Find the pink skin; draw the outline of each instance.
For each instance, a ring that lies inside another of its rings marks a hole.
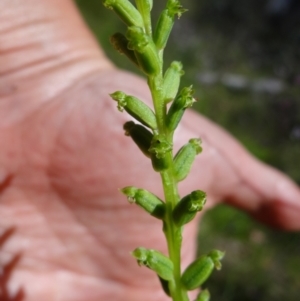
[[[119,89],[149,101],[149,93],[144,80],[115,68],[104,56],[87,30],[73,4],[70,0],[1,0],[0,6],[0,225],[2,231],[14,227],[15,231],[1,248],[0,259],[3,265],[18,253],[22,255],[13,270],[8,287],[11,295],[21,287],[24,291],[24,301],[97,301],[101,300],[126,301],[164,301],[169,299],[165,297],[156,278],[151,271],[138,267],[128,253],[139,245],[166,251],[160,222],[149,216],[136,206],[130,206],[117,189],[129,185],[143,187],[161,195],[161,186],[158,174],[151,172],[150,163],[130,140],[122,134],[122,124],[129,119],[127,115],[118,112],[108,94]],[[207,208],[223,201],[238,207],[266,223],[288,230],[300,230],[300,192],[298,187],[283,174],[259,162],[228,134],[207,119],[189,111],[177,133],[175,144],[176,149],[192,137],[199,137],[203,139],[204,152],[198,157],[190,175],[184,185],[180,185],[180,192],[184,194],[195,189],[204,189],[208,194],[209,200]],[[183,250],[183,265],[187,265],[194,257],[197,222],[186,226]]]

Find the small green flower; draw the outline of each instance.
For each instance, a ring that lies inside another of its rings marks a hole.
[[[209,301],[210,299],[210,294],[208,290],[206,289],[204,290],[202,290],[198,295],[195,301]]]
[[[169,0],[167,4],[167,8],[169,11],[171,15],[176,16],[179,18],[181,17],[184,12],[189,11],[186,9],[184,9],[182,5],[181,5],[179,0]]]
[[[153,194],[146,190],[137,188],[132,186],[129,186],[122,189],[121,188],[121,192],[127,196],[129,202],[131,203],[135,203],[153,216],[160,219],[163,219],[165,215],[165,203],[159,198]]]
[[[135,55],[134,51],[129,49],[128,46],[129,43],[126,37],[121,33],[115,33],[114,35],[110,37],[110,41],[115,50],[116,50],[121,54],[126,56],[132,62],[137,66],[139,67],[139,64]]]
[[[201,144],[201,140],[199,139],[193,138],[195,139],[190,139],[188,143],[181,148],[176,155],[174,159],[174,176],[178,182],[184,180],[187,176],[189,173],[193,163],[196,157],[202,150]]]
[[[103,3],[106,8],[111,9],[115,12],[126,25],[131,26],[139,26],[143,27],[144,23],[143,24],[143,19],[141,15],[138,10],[134,7],[130,1],[126,0],[103,0]]]
[[[214,250],[207,254],[208,255],[203,255],[188,266],[181,277],[181,281],[184,287],[188,290],[193,290],[197,288],[205,282],[208,278],[212,272],[215,267],[220,267],[220,260],[224,257],[224,252],[218,251],[219,250]]]
[[[218,270],[220,270],[222,266],[220,260],[222,260],[225,254],[224,252],[217,250],[213,250],[209,252],[208,255],[213,261],[215,265],[215,268]]]
[[[151,143],[151,147],[149,149],[150,152],[154,154],[159,159],[164,158],[168,152],[170,152],[172,149],[172,144],[163,136],[165,135],[158,134],[156,135],[154,135]]]
[[[135,123],[131,121],[125,123],[123,127],[125,131],[125,135],[130,136],[132,139],[143,153],[145,156],[150,158],[153,156],[152,155],[149,150],[150,146],[151,146],[151,142],[153,138],[153,134],[143,126]]]
[[[157,134],[153,136],[149,150],[151,154],[152,165],[154,170],[158,172],[160,172],[169,168],[170,162],[168,158],[166,157],[167,153],[171,152],[172,150],[172,144],[168,142],[164,135]]]
[[[165,103],[167,103],[173,100],[176,96],[178,92],[181,76],[185,73],[182,69],[182,64],[181,62],[173,61],[170,66],[165,73],[164,78],[163,85],[164,95],[164,99]]]
[[[190,87],[186,87],[182,89],[173,102],[167,114],[166,121],[166,125],[169,130],[170,131],[174,131],[177,127],[186,109],[190,107],[194,104],[195,100],[193,96],[194,91],[191,85]]]
[[[159,277],[165,280],[172,280],[173,278],[173,264],[171,260],[166,256],[160,252],[152,249],[148,249],[142,248],[141,247],[136,249],[132,252],[132,256],[136,258],[139,265],[143,265],[147,267],[156,272]]]
[[[152,32],[151,19],[150,13],[152,9],[153,5],[153,0],[135,0],[137,7],[143,18],[144,22],[144,26],[148,35],[151,35]]]
[[[146,126],[154,130],[157,128],[157,124],[155,115],[153,111],[143,102],[134,96],[128,95],[121,91],[117,91],[109,95],[113,98],[112,99],[118,102],[118,108],[121,112],[125,109],[127,113]]]
[[[178,18],[187,10],[183,8],[178,0],[171,0],[173,1],[169,1],[165,10],[163,10],[160,16],[155,29],[153,38],[156,46],[158,50],[161,50],[165,48],[168,40],[169,36],[174,24],[174,19],[177,14]]]
[[[206,193],[200,190],[196,190],[186,196],[180,200],[180,201],[176,206],[173,211],[173,218],[177,226],[181,227],[182,226],[189,222],[195,217],[196,213],[202,210],[206,202]]]
[[[182,276],[181,281],[184,287],[188,290],[193,290],[200,287],[208,278],[211,274],[214,268],[214,264],[212,260],[209,256],[205,255],[203,255],[198,259],[191,264],[187,268],[184,272]]]
[[[129,42],[128,44],[128,48],[135,51],[136,57],[139,63],[140,68],[148,75],[153,75],[161,73],[161,67],[159,57],[155,46],[151,38],[147,35],[142,27],[134,26],[129,26],[126,36]]]

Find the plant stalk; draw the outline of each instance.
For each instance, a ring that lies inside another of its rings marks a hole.
[[[161,176],[164,190],[165,198],[167,209],[167,216],[164,225],[164,232],[166,237],[170,259],[171,259],[174,265],[174,285],[171,284],[170,291],[173,301],[189,301],[186,291],[182,289],[181,282],[180,283],[181,275],[181,257],[182,231],[182,227],[177,227],[173,220],[172,213],[175,206],[179,200],[177,185],[176,181],[173,178],[172,165],[168,170],[161,173]],[[173,162],[171,153],[169,156]]]
[[[174,265],[174,281],[170,285],[170,291],[173,301],[189,301],[186,291],[182,288],[180,280],[181,278],[181,261],[182,227],[177,227],[173,220],[172,213],[174,208],[179,201],[179,197],[177,183],[173,175],[173,156],[171,151],[166,154],[166,158],[169,168],[161,173],[161,177],[163,186],[166,205],[166,217],[163,228],[167,242],[168,247],[169,257]],[[162,84],[162,75],[158,75],[149,77],[148,78],[148,83],[152,96],[158,127],[158,134],[163,134],[170,143],[173,144],[173,135],[169,134],[165,126],[166,122],[166,105],[164,104]]]

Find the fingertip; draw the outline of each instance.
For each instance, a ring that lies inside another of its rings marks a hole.
[[[298,204],[281,201],[275,201],[268,203],[263,203],[260,207],[253,215],[256,219],[268,225],[281,230],[290,231],[300,231],[300,200]]]
[[[289,179],[287,179],[287,180],[279,182],[277,185],[276,189],[277,191],[278,199],[282,200],[283,203],[288,203],[298,205],[300,206],[300,188],[293,182]]]

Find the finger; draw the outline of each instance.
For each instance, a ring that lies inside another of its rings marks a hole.
[[[300,189],[294,182],[285,175],[273,168],[266,165],[259,161],[250,154],[231,136],[221,128],[205,118],[194,113],[190,112],[184,122],[185,127],[192,132],[197,132],[204,141],[207,148],[219,158],[219,164],[224,166],[218,169],[226,169],[227,174],[220,170],[218,172],[220,177],[215,177],[214,190],[218,191],[217,187],[221,187],[219,181],[225,182],[227,187],[218,192],[216,196],[228,203],[241,209],[246,211],[257,219],[272,226],[287,230],[300,230],[300,220],[298,217],[300,214]]]
[[[274,227],[286,230],[300,230],[300,222],[299,218],[300,214],[300,191],[296,184],[284,174],[258,161],[253,160],[252,165],[249,159],[249,167],[245,166],[249,171],[250,176],[244,176],[244,181],[240,183],[240,185],[236,187],[236,194],[233,198],[228,197],[227,202],[241,208],[243,208],[247,211],[254,217],[260,221],[270,225]]]

